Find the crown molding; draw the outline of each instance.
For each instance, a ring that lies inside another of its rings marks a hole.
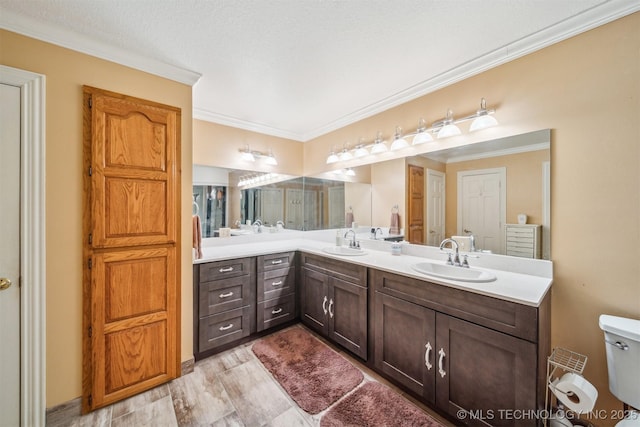
[[[0,28],[89,55],[152,74],[178,82],[192,86],[200,79],[202,74],[143,56],[133,52],[104,43],[62,28],[12,12],[0,6]]]
[[[210,112],[206,110],[200,109],[194,107],[193,112],[193,118],[196,119],[216,123],[222,125],[238,128],[249,131],[301,142],[305,142],[303,134],[297,133],[260,124],[217,113]]]

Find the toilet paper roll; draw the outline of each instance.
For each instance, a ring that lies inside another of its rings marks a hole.
[[[582,376],[575,373],[566,373],[561,378],[557,379],[550,384],[551,389],[561,403],[571,410],[579,414],[591,412],[597,399],[598,393],[596,388]]]

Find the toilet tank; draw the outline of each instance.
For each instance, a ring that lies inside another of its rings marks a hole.
[[[626,318],[608,315],[601,315],[599,319],[599,326],[604,332],[608,371],[610,392],[621,401],[636,408],[640,408],[640,320]]]

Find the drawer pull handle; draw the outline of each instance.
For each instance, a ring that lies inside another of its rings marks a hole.
[[[332,299],[329,301],[329,305],[328,309],[330,317],[331,318],[333,318],[334,314],[332,310],[332,307],[334,303]]]
[[[425,358],[425,364],[428,370],[430,370],[432,369],[432,365],[430,362],[430,354],[432,350],[432,347],[429,341],[426,345]]]
[[[221,273],[230,272],[234,270],[234,267],[229,267],[227,268],[220,268],[219,271]]]
[[[272,282],[272,286],[274,287],[279,286],[283,284],[283,282],[281,279],[280,281],[274,282]]]
[[[439,374],[440,374],[442,378],[444,378],[446,374],[446,372],[443,368],[443,363],[445,355],[446,356],[445,352],[442,347],[438,352],[439,356],[438,366],[439,368]]]
[[[219,295],[219,299],[220,297],[221,299],[230,297],[235,293],[231,292],[229,292],[225,294],[224,293]]]
[[[322,305],[322,308],[325,315],[327,314],[326,304],[327,302],[327,298],[325,295],[324,298]]]
[[[222,326],[218,329],[221,331],[224,331],[232,328],[233,326],[233,324],[231,323],[226,326]]]
[[[272,312],[271,313],[275,315],[276,314],[278,314],[282,312],[284,310],[281,308],[277,308],[279,309],[272,310]]]
[[[282,263],[284,261],[280,260],[272,260],[271,263],[273,265],[277,265]]]

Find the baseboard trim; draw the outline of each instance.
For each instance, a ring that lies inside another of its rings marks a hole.
[[[182,362],[181,365],[181,376],[183,376],[191,373],[194,371],[195,359],[194,357]]]

